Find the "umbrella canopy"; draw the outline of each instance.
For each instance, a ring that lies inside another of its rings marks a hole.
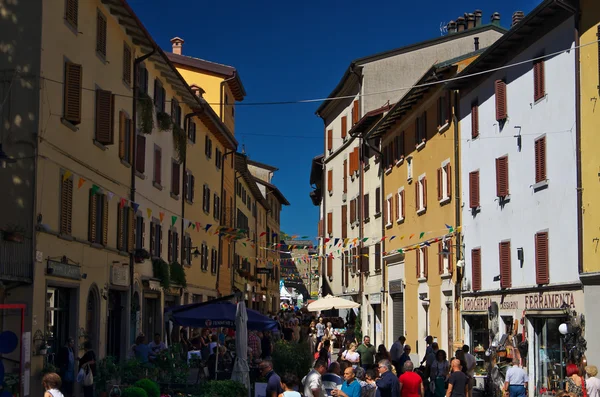
[[[173,322],[178,325],[183,326],[206,328],[212,328],[223,327],[236,329],[236,316],[237,306],[231,302],[221,301],[221,302],[202,304],[193,304],[171,307],[166,310]],[[277,323],[269,318],[254,310],[249,309],[245,309],[247,313],[247,325],[248,329],[257,330],[270,330],[277,328]]]
[[[353,301],[330,295],[311,303],[307,307],[307,309],[312,312],[322,311],[334,309],[345,309],[356,308],[360,306],[360,304]]]
[[[249,365],[247,359],[248,353],[247,349],[248,345],[248,332],[247,325],[248,317],[246,307],[244,301],[240,301],[237,305],[236,318],[236,356],[231,379],[237,381],[245,386],[247,390],[250,390]]]

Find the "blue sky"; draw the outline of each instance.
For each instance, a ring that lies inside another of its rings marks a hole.
[[[541,0],[523,0],[385,1],[326,0],[297,2],[283,1],[247,1],[231,0],[227,2],[184,0],[128,0],[130,4],[158,44],[166,51],[171,51],[170,38],[178,36],[185,40],[183,54],[234,66],[238,69],[247,93],[244,103],[306,99],[327,97],[353,59],[440,36],[440,24],[477,9],[483,10],[483,22],[487,23],[492,12],[500,12],[502,25],[508,27],[514,11],[530,12]],[[319,103],[261,106],[238,106],[236,110],[236,137],[251,159],[279,167],[273,181],[292,204],[282,212],[282,229],[289,234],[316,236],[317,232],[318,210],[309,199],[309,173],[312,158],[323,152],[323,121],[314,114]]]

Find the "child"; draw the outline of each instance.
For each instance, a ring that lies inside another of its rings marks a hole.
[[[301,397],[300,392],[294,391],[294,387],[298,385],[298,380],[295,375],[285,373],[281,378],[281,386],[284,391],[279,397]]]
[[[59,375],[55,373],[47,373],[42,380],[42,384],[45,390],[44,397],[64,397],[62,393],[61,393],[59,389],[62,383],[61,379]]]

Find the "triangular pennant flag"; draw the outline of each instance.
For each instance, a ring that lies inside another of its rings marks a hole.
[[[423,238],[423,237],[425,234],[425,232],[421,232],[419,236],[419,239]]]
[[[109,191],[110,192],[107,192],[108,201],[112,200],[113,196],[114,198],[114,193],[113,193]]]
[[[245,248],[247,246],[245,242],[242,243],[242,244]]]
[[[152,210],[149,208],[147,208],[147,214],[148,218],[151,218],[152,214]]]
[[[85,179],[80,177],[78,181],[78,189],[80,189],[84,184],[86,180]]]
[[[427,241],[423,243],[425,244],[424,245],[429,247],[430,245],[431,247],[431,243]]]
[[[334,246],[337,245],[340,239],[339,238],[335,238],[334,241]]]
[[[177,220],[177,216],[174,215],[170,218],[172,218],[172,226],[174,226]]]
[[[160,222],[162,223],[165,215],[164,212],[160,212],[159,215]]]
[[[205,231],[208,232],[208,231],[212,226],[212,224],[207,224],[205,227]]]
[[[73,175],[71,171],[66,170],[63,175],[63,176],[62,180],[65,181],[71,177]]]
[[[362,242],[367,242],[369,238],[367,237],[366,237],[362,239]]]
[[[94,195],[99,191],[100,187],[94,184],[93,184],[91,189],[89,190],[91,190],[91,194]]]
[[[267,233],[266,232],[262,232],[259,236],[260,237],[262,237],[266,235]]]
[[[124,208],[126,203],[126,199],[125,198],[121,198],[120,201],[120,208]]]
[[[412,239],[413,238],[415,234],[414,233],[410,235],[409,238],[410,239]]]
[[[139,204],[137,203],[132,202],[131,205],[135,213],[136,211],[137,213],[139,206]]]
[[[196,228],[198,231],[200,230],[201,226],[200,222],[195,222]]]
[[[383,236],[381,239],[381,241],[383,241],[387,239],[387,236]]]
[[[396,236],[391,236],[389,240],[390,242],[396,238]]]

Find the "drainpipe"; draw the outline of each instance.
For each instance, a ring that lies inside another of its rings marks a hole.
[[[156,48],[153,48],[152,51],[134,60],[133,93],[134,93],[132,101],[132,122],[134,126],[137,126],[137,99],[139,95],[138,77],[139,73],[139,65],[144,61],[150,57],[156,52]],[[130,198],[131,202],[135,202],[136,184],[136,175],[137,149],[137,134],[134,134],[133,155],[131,167],[131,177]],[[132,252],[129,257],[130,296],[129,312],[130,314],[127,328],[129,328],[131,324],[131,311],[134,298],[134,271],[135,264],[134,257],[134,253]]]
[[[218,253],[219,257],[219,266],[217,267],[216,282],[216,288],[218,295],[222,295],[221,294],[218,287],[220,278],[220,268],[223,264],[223,256],[222,252],[223,248],[223,241],[221,233],[219,233],[218,247],[219,247]],[[224,178],[225,160],[229,154],[235,153],[235,150],[226,151],[226,149],[222,155],[221,168],[221,186],[220,199],[223,199],[225,190],[224,185]],[[225,213],[224,209],[227,203],[221,202],[221,209],[220,207],[221,215],[221,222],[223,222]],[[234,189],[234,197],[235,195],[235,187]]]
[[[220,84],[220,115],[221,121],[225,122],[224,121],[224,102],[223,104],[224,90],[225,84],[234,79],[237,77],[237,73],[238,72],[234,71],[231,77],[222,81]]]
[[[460,96],[459,91],[454,91],[454,111],[452,116],[454,129],[454,185],[455,196],[454,200],[455,206],[455,217],[456,229],[461,225],[462,193],[460,190],[460,150],[459,121],[457,115],[459,112]],[[454,326],[457,331],[459,330],[460,318],[456,316],[459,312],[461,295],[462,273],[459,278],[457,266],[457,276],[455,286],[455,297],[453,314],[454,320]],[[455,256],[457,262],[462,259],[462,233],[456,233],[456,252]],[[454,332],[454,341],[458,340],[457,337],[457,332]],[[464,266],[460,271],[464,273]]]
[[[235,188],[235,183],[236,185],[238,178],[242,177],[240,176],[242,175],[236,176],[238,172],[234,170],[234,205],[232,210],[233,212],[234,227],[237,228],[237,217],[235,216],[237,211],[237,192]],[[233,290],[235,279],[235,273],[237,269],[232,266],[233,272],[232,270],[231,280],[232,290]],[[236,252],[236,240],[234,240],[233,243],[233,256],[235,256]],[[241,291],[243,292],[242,297],[241,299],[244,300],[244,295],[246,291]]]
[[[577,203],[578,247],[578,269],[580,274],[584,272],[583,261],[583,188],[582,184],[581,153],[581,94],[580,85],[581,81],[580,66],[580,39],[579,35],[580,19],[580,2],[577,2],[575,16],[575,26],[574,30],[575,40],[575,93],[576,113],[575,117],[576,121],[576,166],[577,188]]]

